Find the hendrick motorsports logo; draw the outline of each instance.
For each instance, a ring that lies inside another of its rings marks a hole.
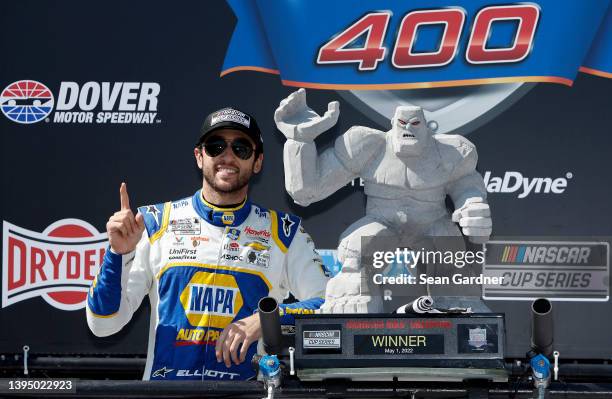
[[[158,104],[158,96],[161,89],[159,83],[151,82],[99,82],[91,81],[80,84],[76,82],[61,82],[56,100],[49,87],[39,82],[31,80],[22,80],[9,84],[0,95],[0,108],[5,116],[16,123],[30,124],[43,121],[56,123],[103,124],[152,124],[162,122],[157,118]],[[55,107],[55,112],[50,115]]]
[[[28,230],[4,221],[3,227],[2,286],[2,307],[4,308],[30,298],[41,297],[52,306],[62,310],[76,310],[84,308],[88,290],[102,262],[108,242],[106,233],[100,233],[90,224],[78,219],[63,219],[51,224],[41,233]]]
[[[482,273],[489,277],[502,277],[504,282],[498,285],[483,285],[483,298],[489,299],[530,300],[541,297],[560,300],[574,300],[607,301],[609,296],[609,243],[593,241],[515,241],[491,241],[486,244],[486,258]]]

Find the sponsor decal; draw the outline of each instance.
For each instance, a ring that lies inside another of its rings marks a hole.
[[[181,328],[177,334],[175,346],[202,345],[215,344],[220,335],[221,331],[209,329],[209,330],[197,328],[195,329]]]
[[[238,123],[248,128],[250,127],[250,117],[247,115],[235,109],[227,108],[214,113],[211,119],[211,126],[224,122],[233,122]]]
[[[189,202],[188,200],[181,200],[172,204],[173,209],[178,209],[186,206],[190,203]]]
[[[54,97],[48,87],[39,82],[31,80],[21,80],[8,85],[0,94],[0,109],[5,116],[12,121],[23,124],[30,124],[38,122],[44,119],[51,113],[54,103]]]
[[[27,299],[42,297],[49,305],[62,310],[76,310],[84,308],[88,290],[91,282],[97,273],[102,262],[108,243],[106,233],[101,233],[89,223],[78,219],[62,219],[51,224],[40,233],[22,228],[5,221],[3,223],[2,298],[2,308],[7,307]]]
[[[202,236],[198,237],[191,237],[193,247],[195,247],[199,246],[201,242],[208,242],[209,240],[209,238],[207,237]]]
[[[182,305],[189,323],[194,327],[212,327],[222,329],[232,322],[234,318],[243,306],[243,299],[234,276],[225,274],[218,274],[206,272],[197,272],[193,276],[181,294],[180,299]]]
[[[229,252],[238,252],[240,249],[240,244],[234,241],[230,241],[232,242],[226,243],[223,247],[223,249]]]
[[[283,232],[286,237],[289,237],[291,233],[291,229],[295,222],[290,219],[288,214],[286,214],[281,218],[282,222]]]
[[[201,234],[201,224],[199,218],[185,218],[183,219],[174,219],[169,222],[168,230],[176,235],[197,235]]]
[[[172,245],[175,246],[184,246],[184,237],[175,236],[173,242],[172,240]]]
[[[269,245],[265,245],[257,241],[252,241],[245,244],[243,245],[246,247],[248,247],[256,251],[265,251],[270,249],[270,247]]]
[[[268,219],[269,217],[269,212],[267,211],[265,211],[257,207],[254,207],[255,214],[261,218]]]
[[[168,253],[169,255],[168,260],[195,260],[196,258],[197,250],[195,249],[188,249],[184,248],[178,249],[171,248]]]
[[[249,250],[246,257],[248,262],[249,263],[256,266],[266,268],[269,266],[270,256],[268,252],[263,253],[259,251],[253,250]]]
[[[502,177],[492,176],[492,172],[486,171],[484,177],[484,181],[486,188],[489,193],[500,193],[515,194],[521,199],[533,194],[563,194],[568,186],[568,181],[573,178],[573,172],[567,172],[564,177],[535,177],[531,178],[523,176],[522,173],[515,171],[506,171]]]
[[[61,82],[56,97],[45,84],[32,80],[22,80],[9,84],[0,95],[0,109],[7,118],[17,123],[30,124],[42,121],[57,123],[101,124],[152,124],[162,122],[156,118],[158,109],[158,96],[161,90],[159,83],[151,82],[101,82],[91,81],[80,84],[76,82],[66,81]],[[54,110],[53,116],[49,115]]]
[[[152,375],[152,377],[158,377],[165,378],[167,377],[165,376],[175,370],[173,369],[166,368],[165,366],[162,368],[157,370],[156,369]]]
[[[283,308],[279,308],[279,314],[282,316],[286,314],[288,315],[293,314],[315,314],[315,309],[300,308],[296,308],[284,307]]]
[[[230,225],[234,223],[235,217],[233,212],[224,212],[221,218],[223,224],[228,225]]]
[[[241,232],[239,229],[233,228],[229,228],[227,231],[227,237],[232,240],[238,240],[240,236]]]
[[[225,260],[232,261],[243,261],[244,259],[244,257],[240,255],[232,255],[225,253],[226,254],[222,254],[220,258]]]
[[[495,285],[483,284],[483,295],[484,299],[513,300],[531,300],[542,297],[555,300],[606,301],[609,295],[609,243],[593,241],[491,241],[486,244],[486,258],[483,267],[483,276],[502,278],[502,283]]]
[[[244,229],[244,233],[249,236],[249,237],[254,238],[262,242],[267,244],[268,243],[271,236],[271,232],[265,229],[257,230],[256,230],[249,226],[248,226]]]
[[[153,215],[158,225],[160,225],[161,224],[160,217],[161,212],[153,205],[148,205],[147,208],[146,213],[149,214]]]

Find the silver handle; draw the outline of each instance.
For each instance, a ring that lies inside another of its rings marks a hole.
[[[23,353],[24,371],[24,375],[28,375],[29,374],[28,367],[28,353],[30,349],[28,345],[24,345],[23,348]]]

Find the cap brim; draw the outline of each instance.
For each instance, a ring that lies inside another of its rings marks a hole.
[[[254,143],[256,145],[258,144],[254,137],[252,136],[252,132],[247,128],[241,124],[229,122],[220,122],[206,131],[201,134],[199,139],[198,144],[200,144],[204,141],[205,137],[214,132],[223,129],[228,129],[240,131],[247,135]]]

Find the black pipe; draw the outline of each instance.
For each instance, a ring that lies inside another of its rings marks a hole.
[[[270,355],[275,355],[280,354],[282,347],[282,335],[281,331],[279,309],[277,301],[271,297],[265,297],[260,300],[258,305],[260,320],[262,331],[262,338],[265,352]]]
[[[554,330],[553,325],[552,304],[548,299],[542,298],[538,298],[532,304],[532,326],[531,345],[533,349],[547,357],[551,357],[553,350],[553,336]]]

